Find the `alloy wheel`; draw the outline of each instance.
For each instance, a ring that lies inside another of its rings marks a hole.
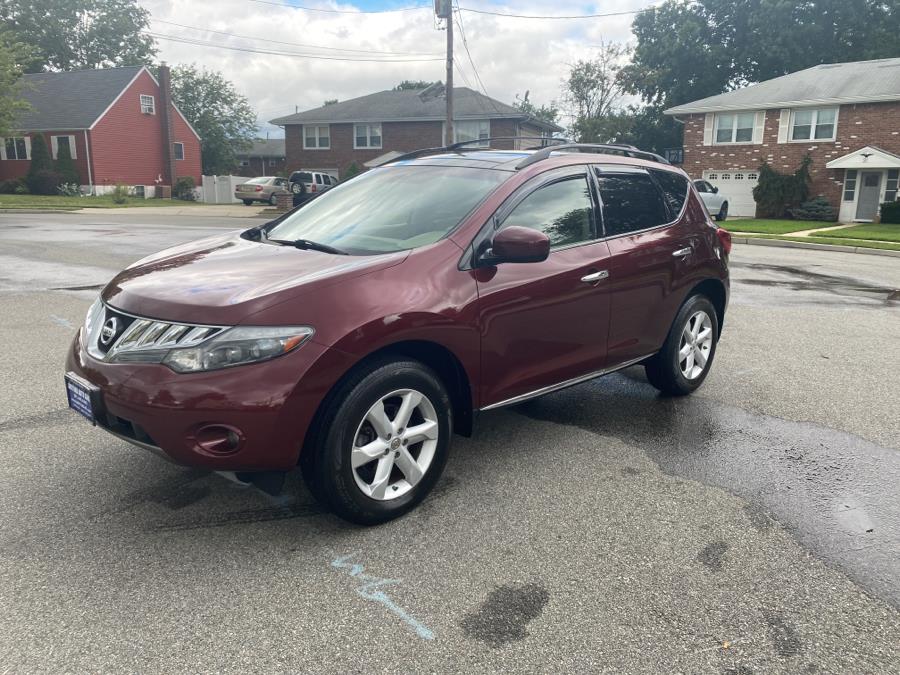
[[[388,501],[405,495],[421,481],[434,459],[439,435],[438,417],[431,401],[423,393],[410,389],[401,389],[385,395],[371,406],[356,430],[351,453],[351,465],[356,484],[366,496],[379,501]]]
[[[695,380],[705,371],[713,344],[713,333],[712,322],[709,315],[704,311],[698,311],[691,315],[684,327],[681,336],[678,353],[679,367],[683,376],[689,380]]]

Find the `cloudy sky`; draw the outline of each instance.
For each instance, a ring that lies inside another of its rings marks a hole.
[[[321,105],[327,98],[342,100],[393,87],[403,79],[444,80],[446,33],[438,29],[429,0],[355,0],[347,3],[330,0],[138,0],[152,15],[152,31],[157,37],[160,58],[172,64],[193,63],[222,71],[247,98],[258,113],[262,135],[282,136],[282,129],[266,124],[272,118]],[[659,0],[602,0],[598,2],[511,0],[507,3],[459,0],[461,21],[471,58],[467,54],[457,27],[455,85],[482,89],[475,77],[476,68],[487,94],[508,104],[528,89],[532,101],[539,104],[559,98],[561,80],[574,60],[591,57],[593,47],[601,42],[629,42],[633,14],[569,20],[532,19],[476,13],[466,9],[522,15],[574,15],[627,12],[652,6]]]

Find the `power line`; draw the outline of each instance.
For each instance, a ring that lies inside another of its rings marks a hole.
[[[599,18],[622,16],[636,14],[655,8],[655,4],[641,9],[617,12],[575,15],[529,15],[499,12],[461,7],[457,5],[458,11],[509,18],[551,20],[569,20]]]
[[[314,12],[340,14],[350,14],[354,15],[367,14],[383,14],[412,11],[426,9],[432,10],[432,5],[418,5],[399,8],[380,10],[345,10],[322,8],[307,7],[269,0],[246,0],[252,2],[279,7],[283,9],[291,9]]]
[[[288,51],[283,51],[250,47],[237,47],[195,39],[162,34],[149,31],[145,34],[157,39],[197,46],[201,46],[240,52],[320,60],[358,62],[395,63],[408,63],[442,61],[442,58],[402,59],[384,58],[356,58],[332,56],[325,56],[318,54],[310,54]]]
[[[201,27],[187,25],[158,19],[153,19],[154,22],[160,23],[187,29],[211,33],[242,39],[257,40],[270,43],[290,46],[311,48],[334,51],[350,52],[366,54],[398,55],[411,56],[441,56],[441,53],[409,52],[400,52],[369,50],[364,50],[345,48],[339,48],[320,45],[286,42],[254,36],[243,35]]]
[[[498,114],[500,112],[493,100],[488,94],[481,78],[475,65],[468,46],[461,15],[457,10],[457,23],[460,29],[460,34],[462,38],[463,45],[469,61],[473,69],[474,76],[481,88],[485,96],[491,105]],[[457,9],[459,9],[458,2],[457,4]]]

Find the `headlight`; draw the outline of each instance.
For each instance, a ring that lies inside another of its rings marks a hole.
[[[315,331],[309,326],[283,327],[248,327],[240,326],[224,331],[214,338],[194,347],[170,349],[161,362],[178,372],[186,373],[220,369],[267,360],[286,354],[297,348],[311,337]]]
[[[83,329],[83,339],[85,339],[92,334],[93,329],[102,316],[103,312],[103,304],[99,296],[97,298],[88,310],[85,319]]]

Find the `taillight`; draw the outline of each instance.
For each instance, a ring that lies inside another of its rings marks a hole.
[[[256,192],[261,192],[263,190],[262,186],[256,186],[255,189]]]
[[[317,191],[317,187],[315,183],[312,183],[311,186],[310,191],[314,193],[315,192]]]
[[[732,240],[731,233],[723,228],[719,227],[717,230],[717,234],[724,250],[726,254],[730,254],[732,247]]]

